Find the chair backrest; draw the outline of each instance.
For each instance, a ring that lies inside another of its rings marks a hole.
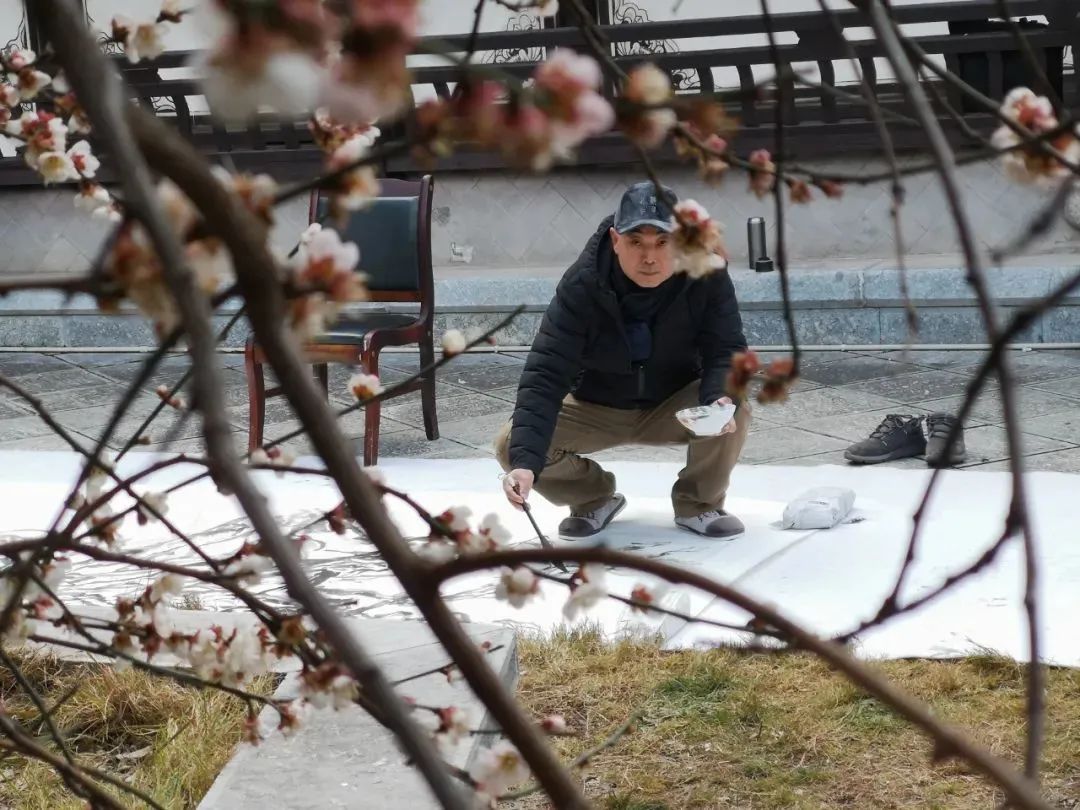
[[[360,250],[359,270],[365,274],[372,301],[401,301],[420,302],[423,310],[433,306],[433,276],[431,250],[431,215],[433,182],[429,175],[417,181],[384,178],[380,180],[380,195],[365,208],[351,213],[343,228],[328,217],[329,198],[326,192],[312,191],[308,221],[319,221],[338,230],[343,240],[355,242]]]

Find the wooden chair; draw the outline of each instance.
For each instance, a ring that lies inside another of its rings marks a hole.
[[[382,179],[380,195],[368,208],[354,212],[341,232],[343,241],[354,241],[360,248],[360,271],[367,275],[371,302],[418,302],[418,313],[363,312],[349,313],[335,322],[330,330],[306,347],[306,353],[327,396],[329,380],[328,363],[343,363],[360,367],[365,373],[378,374],[380,350],[385,347],[418,344],[421,368],[434,363],[433,327],[434,292],[431,245],[432,177],[426,176],[418,181]],[[264,374],[265,355],[250,339],[244,352],[249,398],[249,449],[256,449],[263,444],[266,399],[282,394],[280,387],[266,388]],[[429,440],[438,439],[434,371],[394,391],[394,397],[420,389],[425,432]],[[364,465],[377,464],[381,403],[375,402],[365,408]],[[315,191],[310,198],[309,222],[324,220],[328,199]]]

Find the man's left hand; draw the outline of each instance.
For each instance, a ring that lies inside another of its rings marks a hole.
[[[735,433],[737,429],[736,418],[737,412],[735,413],[718,435],[723,436]],[[728,405],[732,404],[732,400],[728,397],[725,396],[716,401],[716,405]]]

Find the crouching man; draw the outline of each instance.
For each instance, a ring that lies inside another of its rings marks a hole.
[[[671,491],[676,525],[708,537],[731,538],[743,533],[743,523],[724,510],[725,495],[750,424],[750,412],[742,402],[721,436],[696,437],[675,419],[677,410],[723,401],[732,354],[747,350],[733,285],[726,270],[696,280],[676,272],[671,237],[672,211],[648,181],[631,186],[624,194],[615,215],[606,218],[560,282],[532,346],[519,385],[513,418],[495,440],[496,455],[506,474],[502,481],[507,498],[519,508],[533,489],[553,503],[571,509],[558,528],[563,539],[582,539],[600,533],[626,505],[613,476],[586,455],[622,445],[686,445],[687,461]]]

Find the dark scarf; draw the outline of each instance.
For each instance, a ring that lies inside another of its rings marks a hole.
[[[618,300],[633,363],[643,363],[652,355],[652,332],[657,314],[664,308],[678,291],[685,278],[676,274],[655,288],[641,287],[625,275],[616,259],[613,263],[611,279]]]

